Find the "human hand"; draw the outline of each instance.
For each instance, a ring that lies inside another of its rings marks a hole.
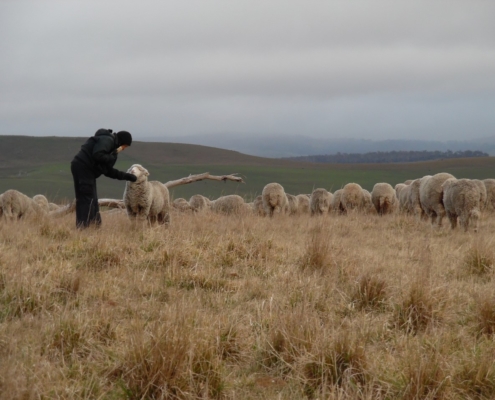
[[[137,176],[133,174],[127,173],[125,174],[125,178],[127,181],[136,182],[137,180]]]

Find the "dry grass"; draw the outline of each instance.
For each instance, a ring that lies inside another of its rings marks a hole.
[[[405,216],[346,216],[265,218],[253,216],[233,216],[176,214],[169,228],[137,229],[122,215],[106,215],[100,230],[77,231],[71,215],[58,220],[24,221],[15,224],[0,222],[0,399],[292,399],[296,398],[355,399],[495,399],[495,300],[492,275],[495,256],[495,219],[486,215],[478,235],[441,229]]]

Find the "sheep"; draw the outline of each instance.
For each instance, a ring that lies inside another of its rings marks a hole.
[[[345,212],[347,213],[354,210],[361,210],[364,206],[364,196],[362,188],[359,184],[355,183],[349,183],[344,186],[341,199],[342,206]]]
[[[264,216],[265,213],[263,205],[262,195],[259,195],[254,199],[253,204],[253,210],[255,214],[262,216]]]
[[[3,213],[3,209],[2,200],[3,194],[4,193],[0,194],[0,220],[2,219]]]
[[[330,210],[333,198],[333,195],[324,188],[318,188],[312,191],[310,202],[310,208],[312,216],[317,215],[326,215]]]
[[[135,175],[137,178],[136,182],[127,182],[124,194],[124,203],[128,216],[134,221],[138,220],[142,222],[147,221],[152,225],[156,223],[169,225],[170,221],[170,197],[168,188],[161,182],[148,180],[149,173],[142,165],[134,164],[129,168],[127,172]]]
[[[60,208],[60,206],[58,204],[50,202],[48,205],[49,205],[49,212],[59,210]]]
[[[484,179],[483,182],[485,186],[487,192],[486,209],[486,210],[490,212],[494,212],[495,210],[495,179]]]
[[[376,214],[377,212],[375,206],[374,206],[372,201],[372,197],[371,193],[367,190],[363,188],[362,191],[363,191],[364,201],[364,211],[371,214]]]
[[[425,183],[427,180],[431,178],[431,175],[427,175],[423,177],[415,180],[410,184],[408,203],[408,208],[409,212],[415,216],[420,220],[427,220],[428,216],[424,210],[421,204],[420,197],[420,189],[421,185]]]
[[[225,214],[229,215],[230,214],[236,214],[242,211],[246,210],[245,204],[246,204],[244,200],[241,196],[237,195],[226,195],[228,196],[223,196],[215,200],[210,202],[210,208],[213,212]]]
[[[1,200],[2,202],[1,209],[2,207],[3,218],[9,221],[14,221],[19,219],[28,217],[46,215],[46,213],[39,205],[36,201],[24,194],[14,189],[10,189],[3,193]]]
[[[193,209],[192,208],[187,200],[183,198],[176,198],[172,203],[172,207],[177,210],[183,212],[191,211]]]
[[[412,184],[408,185],[407,185],[400,190],[398,196],[398,208],[401,213],[408,213],[412,214],[412,210],[411,210],[409,201],[412,187]]]
[[[394,186],[396,187],[394,187],[397,199],[399,199],[399,194],[402,189],[410,185],[402,183],[401,183],[399,183]]]
[[[197,194],[192,196],[189,200],[189,204],[192,210],[196,212],[198,212],[209,208],[210,200],[204,196],[200,195],[201,194]]]
[[[47,199],[44,195],[40,194],[33,196],[33,199],[40,207],[45,213],[48,213],[50,211],[50,207],[49,203]]]
[[[298,213],[298,200],[295,195],[289,194],[286,193],[287,200],[287,205],[285,210],[288,215],[294,215]]]
[[[472,220],[474,225],[474,231],[478,232],[479,221],[481,214],[481,204],[480,185],[469,179],[459,179],[451,178],[444,181],[442,185],[443,195],[443,202],[446,214],[451,224],[451,228],[455,229],[457,225],[457,218],[459,218],[459,223],[466,233]]]
[[[288,200],[283,187],[277,183],[269,183],[264,187],[262,191],[262,195],[263,207],[265,211],[265,215],[271,217],[275,214],[280,214],[285,212],[287,206]]]
[[[411,180],[408,180],[404,181],[404,184],[407,185],[409,185],[414,181],[410,179]]]
[[[421,182],[419,191],[421,207],[430,218],[433,226],[436,222],[438,227],[442,227],[442,221],[445,214],[445,209],[443,205],[443,191],[442,184],[448,179],[456,177],[448,173],[438,173]]]
[[[480,190],[480,201],[481,199],[480,211],[484,211],[486,207],[487,199],[487,192],[485,184],[481,180],[477,179],[473,179],[472,181],[477,184]]]
[[[309,197],[305,194],[297,194],[296,197],[298,201],[298,213],[301,214],[309,214],[310,212],[310,197]]]
[[[333,197],[331,205],[331,209],[334,213],[341,214],[345,212],[345,211],[342,204],[342,197],[343,189],[338,189],[333,193]]]
[[[371,194],[373,204],[376,210],[379,215],[390,214],[394,212],[397,209],[398,203],[396,192],[390,184],[386,183],[376,183],[373,188]]]

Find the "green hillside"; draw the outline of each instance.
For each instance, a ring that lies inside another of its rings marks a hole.
[[[165,182],[198,173],[207,172],[218,175],[237,173],[245,179],[245,184],[230,182],[204,181],[178,187],[171,192],[174,198],[181,197],[188,198],[197,192],[213,199],[226,194],[238,194],[249,200],[261,192],[265,184],[275,181],[281,183],[289,194],[310,193],[314,188],[321,187],[334,191],[349,182],[356,182],[370,191],[376,182],[387,182],[393,185],[403,181],[441,172],[448,172],[459,178],[495,178],[495,157],[456,159],[430,162],[393,164],[314,164],[249,156],[238,152],[203,146],[172,143],[133,142],[133,146],[120,155],[116,168],[126,170],[134,163],[141,164],[150,171],[150,179]],[[58,202],[73,198],[73,189],[70,162],[85,138],[7,136],[0,136],[0,194],[9,189],[16,189],[30,196],[40,193],[46,195],[50,200]],[[122,198],[125,182],[102,177],[98,181],[99,197]]]

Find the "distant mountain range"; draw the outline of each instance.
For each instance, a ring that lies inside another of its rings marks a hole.
[[[294,136],[231,135],[227,134],[211,134],[207,135],[184,136],[140,137],[140,141],[181,143],[201,145],[236,151],[249,155],[273,158],[280,158],[342,153],[359,153],[401,151],[450,151],[454,152],[470,150],[475,151],[479,150],[495,156],[495,136],[491,137],[471,139],[462,141],[392,140],[343,139],[318,139],[302,135]]]

